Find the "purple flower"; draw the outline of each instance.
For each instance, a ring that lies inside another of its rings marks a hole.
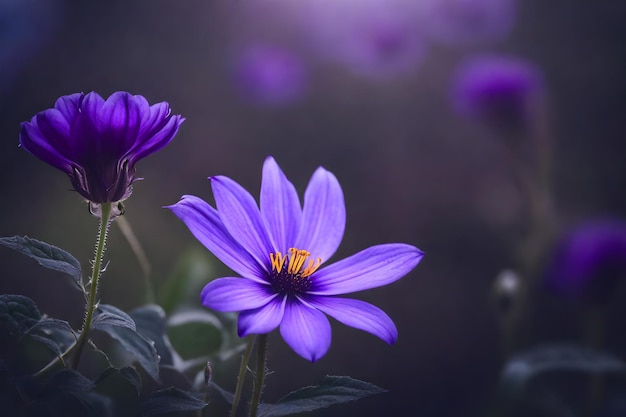
[[[374,246],[326,267],[320,266],[334,254],[342,238],[345,225],[345,209],[342,189],[334,175],[321,167],[315,171],[306,190],[302,208],[294,186],[285,176],[273,158],[269,157],[264,164],[259,207],[253,197],[233,180],[220,176],[210,178],[217,209],[195,196],[185,196],[176,204],[169,207],[185,223],[196,238],[224,263],[243,278],[233,277],[218,278],[206,285],[201,294],[202,303],[207,307],[224,312],[239,311],[238,332],[241,337],[251,334],[266,334],[279,327],[283,339],[301,356],[312,361],[320,359],[328,350],[331,340],[331,327],[325,313],[349,326],[370,332],[390,344],[397,339],[397,330],[391,319],[380,309],[363,301],[335,296],[382,286],[398,280],[414,268],[423,256],[423,252],[413,246],[397,243]]]
[[[476,43],[501,39],[508,35],[514,25],[516,14],[517,0],[420,0],[418,4],[422,14],[422,28],[432,39],[445,44],[461,44]]]
[[[520,58],[500,56],[478,56],[470,59],[460,66],[453,82],[451,94],[453,108],[458,114],[485,122],[497,127],[518,129],[527,125],[530,117],[532,108],[543,88],[543,82],[541,74],[537,68]]]
[[[161,149],[172,140],[184,119],[179,115],[171,115],[168,104],[163,102],[150,106],[144,97],[123,92],[115,92],[106,101],[95,92],[86,94],[77,93],[61,97],[56,101],[54,108],[40,112],[29,121],[21,123],[20,145],[30,153],[67,174],[76,190],[91,203],[120,202],[131,195],[136,162],[148,155]]]
[[[545,282],[546,287],[556,294],[585,299],[594,303],[603,303],[607,301],[613,292],[619,278],[626,275],[626,221],[619,219],[595,219],[583,223],[566,233],[557,244],[547,271]]]
[[[260,104],[275,105],[293,101],[303,95],[307,81],[307,71],[302,61],[290,52],[275,46],[260,44],[246,48],[240,55],[235,72],[235,80],[242,95],[252,101]]]

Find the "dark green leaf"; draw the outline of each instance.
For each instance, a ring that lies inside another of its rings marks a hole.
[[[56,373],[44,387],[41,393],[43,395],[57,394],[63,392],[79,392],[88,391],[95,387],[94,386],[93,382],[78,372],[66,369]]]
[[[234,394],[228,391],[227,391],[218,385],[214,382],[211,382],[210,385],[213,390],[217,391],[222,398],[229,404],[232,404],[234,400]]]
[[[217,317],[207,311],[199,310],[190,310],[176,313],[171,316],[168,321],[168,334],[174,348],[183,358],[188,359],[209,355],[217,352],[222,345],[223,340],[222,331],[222,326]]]
[[[105,332],[119,343],[125,352],[138,362],[140,366],[144,369],[151,378],[158,381],[158,358],[156,350],[152,342],[143,337],[134,330],[124,326],[100,326],[97,330]]]
[[[199,410],[205,407],[206,403],[197,394],[181,390],[174,387],[169,387],[156,392],[149,398],[140,405],[140,417],[153,417],[165,415],[169,413],[184,412],[190,412]]]
[[[74,283],[80,288],[82,288],[80,263],[69,253],[57,247],[41,241],[27,237],[14,236],[0,238],[0,244],[1,244],[23,254],[35,260],[41,265],[47,268],[68,274],[74,278]]]
[[[173,271],[164,283],[159,294],[159,302],[168,314],[186,304],[197,305],[198,295],[205,284],[207,284],[210,276],[215,276],[212,272],[209,255],[205,249],[194,246],[184,252],[175,266]]]
[[[160,365],[173,365],[175,353],[165,332],[165,312],[159,305],[152,304],[139,307],[130,312],[130,315],[135,322],[137,327],[137,332],[149,340],[153,341],[158,354],[160,358]]]
[[[569,372],[599,373],[622,372],[626,371],[626,364],[618,358],[607,353],[576,345],[546,345],[531,349],[515,356],[505,365],[501,379],[502,387],[510,393],[522,390],[531,379],[543,373],[564,371]]]
[[[98,308],[92,324],[92,329],[105,330],[111,326],[124,327],[134,331],[136,330],[136,325],[132,318],[126,313],[114,306],[106,304],[101,304]]]
[[[9,334],[15,336],[21,336],[30,328],[36,324],[41,320],[41,315],[37,307],[33,301],[27,297],[19,295],[0,295],[0,328]]]
[[[345,376],[326,376],[318,386],[304,387],[289,394],[280,400],[275,404],[261,404],[259,417],[278,417],[313,411],[325,408],[334,405],[348,402],[364,398],[370,396],[386,392],[386,390],[372,384]]]
[[[27,333],[32,333],[40,331],[46,332],[50,332],[56,330],[66,332],[73,333],[73,330],[67,321],[46,317],[45,317],[28,329]]]

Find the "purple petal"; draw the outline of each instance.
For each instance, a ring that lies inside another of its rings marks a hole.
[[[383,286],[391,283],[401,278],[413,269],[423,257],[423,252],[415,247],[405,244],[395,243],[374,246],[326,267],[314,273],[311,278],[313,286],[308,293],[316,295],[339,295]]]
[[[263,306],[279,295],[272,292],[270,287],[245,278],[226,277],[213,280],[204,287],[201,293],[201,301],[204,306],[222,312],[231,312],[255,309]]]
[[[326,297],[309,297],[307,302],[327,314],[333,317],[340,322],[351,327],[366,331],[380,338],[389,344],[393,344],[397,339],[398,334],[396,326],[391,319],[384,311],[373,305],[363,301],[353,299]]]
[[[104,149],[107,149],[107,153],[120,157],[126,153],[137,141],[141,121],[144,115],[150,111],[148,102],[141,96],[133,96],[127,92],[114,92],[106,101],[102,106],[98,114],[97,123],[102,134],[106,139],[102,145]]]
[[[49,164],[67,173],[71,173],[71,161],[69,160],[50,144],[42,134],[36,122],[36,118],[33,118],[33,121],[29,122],[23,122],[20,127],[20,136],[19,138],[20,144],[25,150]]]
[[[276,162],[273,157],[268,157],[264,163],[260,199],[260,203],[261,213],[268,226],[278,250],[286,252],[295,241],[301,224],[302,211],[297,193],[295,187],[288,180]]]
[[[308,306],[299,301],[291,301],[286,304],[284,316],[280,326],[280,333],[287,344],[298,354],[304,358],[313,362],[318,360],[325,355],[330,346],[331,340],[331,329],[330,324],[327,318],[323,313],[316,309]]]
[[[231,269],[244,277],[262,282],[265,278],[266,273],[262,266],[231,236],[222,222],[216,210],[203,200],[194,196],[184,195],[178,203],[167,207],[185,223],[191,232],[206,248]]]
[[[239,315],[238,324],[238,334],[241,338],[251,334],[266,334],[277,328],[283,318],[286,301],[286,296],[281,297],[276,297],[267,304],[261,307],[251,310],[242,311]]]
[[[143,142],[138,142],[127,154],[132,165],[137,161],[163,148],[173,139],[182,123],[186,119],[178,115],[174,116],[168,116],[168,118],[159,120],[148,120],[148,123],[155,123],[152,129],[144,132],[142,127],[139,135],[147,136],[147,139],[143,137]]]
[[[334,175],[320,166],[314,173],[305,191],[302,223],[296,243],[297,248],[309,251],[314,259],[319,257],[324,261],[328,260],[335,252],[341,241],[345,229],[346,215],[343,192],[339,183]]]
[[[55,103],[54,108],[61,112],[61,113],[69,125],[78,112],[79,107],[83,94],[81,93],[74,93],[74,94],[63,96],[58,99]]]
[[[217,176],[210,178],[217,209],[224,225],[232,236],[238,242],[263,265],[269,265],[269,254],[276,251],[254,198],[242,187],[231,179],[223,176]]]

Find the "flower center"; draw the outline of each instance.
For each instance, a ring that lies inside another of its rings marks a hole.
[[[270,253],[270,259],[272,268],[271,273],[270,280],[273,287],[277,292],[289,294],[301,293],[307,291],[311,285],[311,281],[310,276],[318,269],[322,262],[321,258],[306,260],[310,257],[310,252],[294,248],[289,248],[289,254],[283,254],[280,252]]]

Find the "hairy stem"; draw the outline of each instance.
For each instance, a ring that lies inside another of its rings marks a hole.
[[[111,221],[112,204],[110,202],[101,204],[101,217],[92,270],[91,283],[89,291],[89,299],[86,308],[84,323],[80,335],[76,344],[76,352],[72,361],[71,368],[75,369],[78,367],[84,347],[87,341],[92,322],[97,299],[98,283],[101,273],[102,259],[105,251],[107,235]]]
[[[231,407],[230,416],[235,417],[241,397],[243,386],[244,383],[249,360],[255,338],[253,336],[249,336],[247,344],[242,358],[239,371],[237,381],[234,397]]]
[[[250,408],[250,417],[256,417],[258,408],[260,404],[260,399],[264,383],[266,364],[267,342],[267,334],[263,334],[258,336],[257,352],[255,381],[253,389],[252,398]]]

